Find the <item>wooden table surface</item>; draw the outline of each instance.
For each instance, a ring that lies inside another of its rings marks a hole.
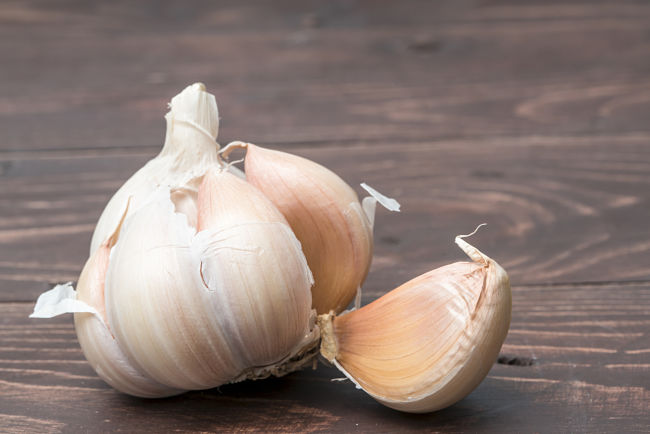
[[[29,1],[4,0],[0,7],[0,432],[180,431],[385,432],[407,431],[492,432],[649,432],[650,415],[650,3],[629,1],[447,1],[227,2]],[[157,153],[163,141],[165,104],[184,86],[200,80],[217,96],[221,117],[220,143],[241,139],[309,157],[335,170],[353,186],[365,181],[402,203],[402,213],[377,213],[375,258],[364,288],[364,304],[422,272],[463,258],[452,237],[488,222],[472,241],[509,271],[513,287],[513,321],[499,361],[475,392],[451,408],[431,414],[409,415],[386,409],[347,382],[331,382],[341,374],[325,365],[281,378],[240,384],[158,400],[137,399],[115,392],[99,379],[82,356],[69,315],[45,321],[27,319],[37,296],[57,282],[75,281],[87,256],[92,229],[106,201],[128,176]]]

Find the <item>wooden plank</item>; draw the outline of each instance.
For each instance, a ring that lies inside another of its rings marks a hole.
[[[360,142],[340,147],[294,148],[290,150],[333,168],[354,187],[363,181],[400,200],[403,206],[400,215],[379,210],[375,231],[376,247],[373,267],[364,288],[377,296],[418,275],[443,264],[464,259],[463,255],[453,244],[454,235],[471,232],[479,223],[487,222],[489,227],[479,232],[472,241],[506,268],[515,284],[650,280],[650,242],[646,228],[650,213],[647,204],[650,199],[650,135],[622,137],[615,136],[523,138],[430,141],[396,147],[391,143]],[[121,183],[152,155],[128,153],[67,153],[56,156],[43,154],[4,159],[9,168],[3,176],[0,200],[0,301],[29,301],[53,283],[75,279],[87,257],[90,236],[104,204]]]
[[[360,3],[341,6],[284,2],[282,7],[261,2],[255,6],[211,3],[179,7],[174,2],[152,3],[112,2],[110,8],[66,2],[35,4],[7,0],[0,8],[0,54],[4,62],[0,74],[0,150],[137,147],[156,145],[162,136],[162,115],[169,99],[187,84],[203,80],[218,96],[222,117],[222,137],[283,145],[290,143],[334,143],[360,139],[402,142],[442,138],[526,135],[580,135],[607,132],[621,134],[649,130],[650,83],[648,73],[650,6],[633,2],[595,2],[584,8],[577,3],[549,4],[542,2],[525,4],[454,2],[454,7],[440,2]]]
[[[257,2],[101,2],[7,0],[0,4],[0,314],[0,430],[10,432],[171,431],[393,432],[397,431],[576,432],[646,432],[650,423],[650,395],[647,378],[650,367],[650,240],[648,236],[650,177],[650,5],[631,1],[560,2],[459,1]],[[70,318],[36,321],[26,319],[38,294],[57,282],[75,280],[86,258],[91,231],[107,199],[130,174],[158,151],[164,131],[163,114],[169,98],[193,81],[203,81],[218,97],[222,120],[220,142],[242,139],[307,156],[334,169],[355,187],[362,180],[402,202],[402,214],[378,213],[375,260],[363,290],[366,303],[414,276],[462,257],[452,240],[485,220],[489,225],[470,240],[509,270],[514,287],[513,322],[500,359],[478,390],[452,408],[429,415],[406,415],[384,408],[347,383],[329,381],[341,374],[326,365],[278,379],[239,384],[155,401],[133,399],[113,391],[96,377],[80,353]]]
[[[91,427],[103,431],[132,430],[229,431],[376,431],[411,431],[416,430],[439,431],[523,432],[539,427],[548,432],[636,432],[645,430],[650,422],[650,393],[647,380],[650,352],[650,286],[646,284],[529,286],[514,288],[511,330],[502,351],[501,364],[496,364],[485,381],[467,398],[447,410],[427,415],[407,415],[382,407],[350,384],[329,381],[342,376],[335,369],[322,365],[315,371],[309,369],[283,378],[243,383],[161,400],[134,399],[114,391],[97,378],[83,358],[69,317],[49,320],[30,320],[26,318],[32,306],[26,303],[0,303],[0,426],[47,430],[83,431]]]

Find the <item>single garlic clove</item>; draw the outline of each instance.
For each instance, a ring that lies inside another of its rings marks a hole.
[[[367,274],[370,266],[373,248],[372,223],[363,211],[357,195],[341,178],[321,165],[301,157],[248,144],[245,162],[245,172],[248,181],[262,191],[284,215],[300,242],[315,280],[312,290],[313,306],[319,314],[331,311],[340,312],[350,303]]]
[[[511,294],[508,276],[498,264],[459,237],[455,241],[475,262],[460,262],[442,267],[411,280],[368,305],[338,317],[323,314],[319,318],[323,337],[321,352],[326,358],[334,363],[353,381],[381,403],[398,410],[417,413],[439,410],[453,404],[467,395],[484,379],[496,359],[509,327],[511,311]]]
[[[201,256],[201,274],[206,290],[212,293],[220,314],[237,319],[223,325],[229,331],[230,346],[249,367],[275,364],[292,352],[301,340],[310,331],[312,276],[299,243],[283,216],[271,202],[254,186],[224,170],[210,170],[206,174],[198,193],[198,250]]]
[[[77,299],[96,309],[97,314],[85,313],[74,313],[75,328],[80,345],[87,360],[100,377],[114,388],[129,394],[141,397],[156,397],[169,396],[182,393],[182,390],[174,389],[159,383],[146,376],[135,366],[129,360],[120,347],[109,329],[106,313],[104,296],[106,271],[108,267],[110,250],[117,240],[122,220],[117,229],[90,257],[86,263],[79,278],[77,286]]]

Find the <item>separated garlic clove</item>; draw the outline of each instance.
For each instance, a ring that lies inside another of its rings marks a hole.
[[[511,294],[508,276],[498,264],[459,237],[455,241],[475,262],[460,262],[442,267],[411,280],[368,305],[338,317],[323,314],[319,318],[322,336],[321,353],[360,387],[381,403],[397,410],[417,413],[433,411],[450,406],[470,393],[485,377],[496,359],[509,327],[511,311]]]
[[[307,159],[283,152],[271,150],[248,144],[245,162],[245,172],[248,181],[262,191],[284,215],[300,242],[315,280],[312,290],[313,306],[319,314],[331,311],[340,312],[350,303],[367,274],[370,266],[373,247],[372,222],[363,210],[356,193],[338,176],[324,167]]]

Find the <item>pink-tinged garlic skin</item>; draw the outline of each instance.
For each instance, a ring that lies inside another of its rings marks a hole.
[[[323,166],[301,157],[248,144],[245,162],[245,172],[248,181],[259,189],[267,196],[286,218],[300,242],[310,268],[314,276],[315,284],[312,290],[313,306],[319,314],[343,311],[355,296],[367,274],[371,263],[373,246],[372,224],[363,211],[356,193],[338,176]]]
[[[475,251],[480,262],[459,262],[436,269],[406,283],[366,306],[333,319],[333,327],[335,363],[356,383],[377,400],[394,409],[417,413],[434,411],[450,406],[470,393],[485,377],[496,359],[509,327],[511,312],[511,294],[508,276],[498,264],[461,240],[464,244]]]

